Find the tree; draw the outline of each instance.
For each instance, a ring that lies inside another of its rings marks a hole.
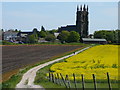
[[[45,29],[42,25],[41,27],[41,31],[45,31]]]
[[[79,32],[78,34],[76,31],[71,31],[69,37],[68,38],[68,42],[79,42],[80,38]]]
[[[16,28],[15,31],[15,32],[19,32]]]
[[[38,36],[38,32],[37,28],[34,28],[33,30],[33,34],[37,34]]]
[[[105,30],[101,30],[99,31],[95,31],[94,36],[94,38],[106,39],[108,42],[109,43],[117,43],[118,39],[117,35],[118,37],[118,31],[120,30],[116,31],[118,30],[114,31],[115,30],[109,31]]]
[[[47,36],[46,32],[44,31],[40,31],[39,33],[39,37],[44,38]]]
[[[110,43],[114,43],[114,31],[108,31],[107,33],[106,31],[106,35],[105,39]]]
[[[58,36],[58,38],[62,43],[67,42],[68,42],[68,38],[70,34],[70,32],[66,31],[62,31]]]
[[[57,32],[59,31],[55,29],[48,31],[52,34],[56,33]]]
[[[94,38],[104,39],[106,36],[106,31],[105,30],[101,30],[99,31],[95,31],[94,34]]]
[[[117,44],[120,44],[120,30],[116,30],[115,32],[115,36],[116,38],[115,39]]]
[[[38,41],[38,37],[37,34],[31,34],[33,35],[29,35],[28,38],[28,42],[31,43],[36,43]]]
[[[45,39],[46,41],[50,41],[54,42],[56,38],[55,37],[53,34],[48,34],[50,35],[47,35]]]
[[[4,29],[1,29],[0,31],[4,32]]]

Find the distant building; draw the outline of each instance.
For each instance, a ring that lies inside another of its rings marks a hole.
[[[42,43],[49,42],[44,39],[46,38],[39,38],[38,42],[41,43]]]
[[[64,30],[69,31],[78,31],[76,29],[76,25],[66,25],[68,26],[63,26],[59,28],[58,27],[58,32],[60,32]]]
[[[92,43],[98,44],[96,43],[101,44],[106,44],[107,42],[107,40],[105,39],[99,39],[87,38],[82,38],[82,42],[87,44]]]
[[[4,37],[3,35],[5,41],[6,40],[11,40],[15,41],[16,40],[18,36],[16,35],[19,33],[11,30],[9,30],[4,32]]]
[[[82,6],[82,4],[80,8],[77,6],[77,11],[76,15],[77,13],[76,18],[76,25],[66,25],[68,26],[58,28],[59,33],[60,32],[64,30],[71,31],[75,31],[79,33],[81,37],[85,38],[88,37],[88,32],[89,34],[88,29],[88,23],[89,25],[88,18],[88,13],[89,15],[88,10],[88,5],[86,9],[86,7],[85,4],[83,8]]]
[[[32,32],[20,32],[16,35],[18,36],[18,40],[20,41],[27,42],[28,40],[28,36],[34,33]]]
[[[18,35],[20,37],[27,37],[29,35],[33,34],[33,32],[19,32]]]
[[[60,33],[54,33],[54,36],[57,38],[59,34]]]

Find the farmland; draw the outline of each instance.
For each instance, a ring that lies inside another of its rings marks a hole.
[[[14,46],[10,45],[12,46],[2,46],[2,73],[12,72],[13,71],[20,68],[25,66],[28,65],[37,63],[43,61],[52,59],[57,57],[60,56],[64,55],[78,49],[83,47],[84,46],[76,45],[12,45]]]
[[[118,69],[120,66],[118,64],[118,47],[120,46],[116,45],[98,45],[100,46],[96,46],[89,49],[85,51],[74,56],[70,57],[69,58],[64,61],[66,62],[57,63],[51,66],[50,70],[54,72],[54,74],[59,73],[63,74],[65,76],[66,74],[69,75],[69,79],[73,80],[72,74],[75,73],[76,75],[76,79],[80,79],[81,78],[80,75],[81,74],[85,75],[85,79],[90,80],[92,79],[92,74],[95,74],[97,79],[101,80],[105,80],[106,78],[106,74],[108,71],[110,75],[110,79],[114,80],[118,80]]]

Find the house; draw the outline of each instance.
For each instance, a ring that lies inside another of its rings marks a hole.
[[[49,42],[47,41],[43,38],[39,38],[38,42],[41,43],[42,43]]]
[[[4,40],[9,40],[16,41],[18,37],[19,36],[17,36],[19,32],[16,32],[12,30],[9,30],[4,32],[4,37],[3,35]]]
[[[91,43],[100,44],[106,44],[107,42],[107,40],[105,39],[100,39],[88,38],[82,38],[82,42],[87,44]]]
[[[18,36],[18,40],[20,41],[27,42],[28,38],[28,34],[29,35],[33,34],[33,32],[20,32],[16,35]]]
[[[60,33],[54,33],[54,36],[57,38]]]

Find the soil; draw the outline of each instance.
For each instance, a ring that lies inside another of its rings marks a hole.
[[[10,73],[20,68],[24,67],[28,65],[37,63],[43,61],[47,60],[60,56],[64,55],[66,53],[70,52],[74,50],[79,49],[84,46],[76,45],[11,45],[7,46],[2,46],[2,67],[3,81],[11,75],[13,74],[8,75],[8,73]],[[8,77],[5,77],[6,76]]]

